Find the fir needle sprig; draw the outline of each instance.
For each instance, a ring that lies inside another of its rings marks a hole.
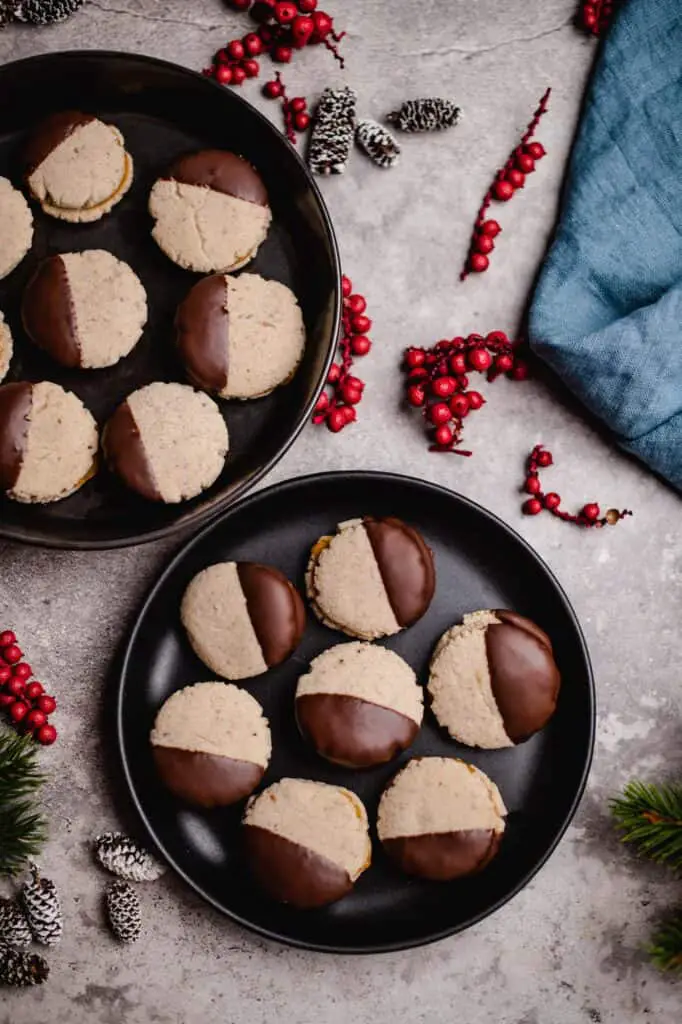
[[[655,785],[632,780],[625,788],[622,795],[612,801],[612,809],[618,827],[623,833],[622,842],[632,843],[646,856],[653,861],[666,864],[676,870],[682,869],[682,785],[674,784]]]
[[[37,802],[37,794],[46,780],[39,768],[34,744],[29,737],[19,736],[4,728],[0,733],[0,875],[14,875],[23,869],[28,859],[38,854],[47,838],[47,827],[46,820]]]

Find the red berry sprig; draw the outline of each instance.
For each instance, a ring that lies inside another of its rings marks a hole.
[[[469,389],[469,372],[485,373],[488,381],[494,381],[498,376],[505,375],[515,381],[522,381],[528,378],[528,364],[517,355],[517,346],[501,331],[494,331],[485,336],[473,333],[466,337],[458,336],[450,340],[443,339],[430,349],[411,347],[404,352],[403,369],[406,374],[406,398],[409,405],[421,409],[432,439],[429,450],[470,456],[473,452],[457,448],[461,441],[464,419],[470,412],[478,410],[486,403],[479,391]]]
[[[531,141],[542,117],[547,111],[551,89],[547,88],[523,136],[503,167],[498,171],[482,202],[477,215],[466,261],[460,275],[462,282],[471,272],[480,273],[486,271],[489,266],[489,256],[494,248],[494,239],[502,230],[496,220],[486,219],[486,214],[493,200],[508,202],[518,190],[524,188],[526,175],[534,172],[537,161],[543,158],[546,152],[541,143]]]
[[[599,37],[607,30],[611,22],[618,0],[582,0],[577,19],[578,25],[590,34]]]
[[[26,663],[21,661],[23,654],[18,646],[15,633],[10,630],[5,630],[0,633],[0,708],[6,711],[11,722],[17,730],[30,734],[41,744],[50,746],[57,738],[57,730],[48,722],[49,716],[58,708],[55,698],[45,693],[43,685],[36,680],[31,680],[33,673],[31,667]]]
[[[342,279],[343,306],[342,335],[339,345],[341,360],[331,366],[326,382],[331,390],[331,394],[325,391],[321,393],[316,404],[312,423],[319,424],[325,422],[329,430],[335,433],[357,419],[356,407],[362,399],[365,385],[362,380],[350,373],[355,357],[363,357],[369,353],[372,344],[368,334],[373,322],[366,314],[367,301],[360,293],[353,293],[352,281],[344,275]]]
[[[543,445],[536,445],[528,458],[526,479],[522,491],[531,496],[523,503],[522,510],[526,515],[537,515],[544,510],[561,519],[583,527],[602,527],[616,524],[627,516],[631,516],[632,512],[626,509],[622,510],[611,508],[602,517],[600,506],[593,502],[585,504],[577,515],[569,513],[561,509],[561,496],[555,492],[543,493],[538,469],[550,467],[554,462],[552,454]]]

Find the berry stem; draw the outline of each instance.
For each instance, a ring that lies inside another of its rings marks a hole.
[[[610,509],[601,517],[599,505],[595,503],[586,503],[577,514],[568,512],[560,507],[561,497],[554,492],[544,493],[539,478],[539,469],[553,465],[553,455],[541,444],[536,444],[527,460],[527,474],[522,491],[533,496],[526,499],[523,505],[523,512],[528,515],[535,515],[542,511],[546,511],[563,521],[572,523],[578,526],[586,528],[594,527],[599,528],[609,525],[615,525],[624,518],[633,514],[631,510],[626,509],[620,510],[614,508]]]

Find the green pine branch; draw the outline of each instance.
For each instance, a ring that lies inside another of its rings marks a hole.
[[[682,785],[676,784],[657,785],[631,781],[625,788],[621,796],[611,801],[611,807],[617,826],[622,832],[622,842],[635,844],[643,855],[656,862],[665,864],[677,870],[682,869]]]
[[[47,837],[47,826],[46,821],[37,803],[37,795],[46,778],[39,770],[34,742],[28,737],[19,736],[4,728],[0,733],[0,875],[14,875],[24,867],[27,860],[39,853]]]
[[[661,970],[672,970],[682,972],[682,912],[662,925],[654,935],[648,950],[653,961]]]

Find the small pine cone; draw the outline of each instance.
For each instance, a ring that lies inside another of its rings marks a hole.
[[[107,888],[105,897],[107,913],[111,929],[117,938],[122,942],[129,943],[136,941],[140,934],[142,926],[141,909],[140,903],[136,892],[127,882],[119,881],[113,881]]]
[[[313,172],[322,175],[339,174],[345,171],[353,142],[356,116],[356,93],[351,89],[346,87],[336,90],[328,88],[323,91],[316,109],[310,139],[308,154],[308,163]]]
[[[12,5],[14,17],[19,20],[40,26],[53,24],[65,20],[83,5],[84,0],[16,0]]]
[[[14,4],[13,0],[0,0],[0,29],[6,27],[14,18]]]
[[[378,167],[387,168],[394,166],[399,158],[400,148],[395,138],[385,127],[370,119],[365,119],[357,123],[355,135],[356,142]]]
[[[61,939],[63,930],[63,918],[60,900],[54,883],[46,878],[41,878],[36,865],[32,864],[30,869],[32,878],[22,886],[20,896],[31,931],[36,942],[48,946],[56,945]]]
[[[119,832],[105,832],[96,838],[94,845],[95,857],[103,868],[128,881],[140,882],[157,880],[167,870],[164,865],[130,838]]]
[[[24,987],[41,984],[46,980],[49,974],[49,966],[42,956],[35,954],[29,954],[6,946],[4,949],[0,948],[0,985],[19,987]]]
[[[28,921],[19,904],[14,898],[0,898],[0,942],[16,947],[25,948],[31,944],[32,936]]]
[[[447,129],[456,124],[459,118],[460,110],[453,102],[440,98],[426,98],[407,101],[396,111],[387,116],[388,121],[394,123],[401,131],[413,133]]]

